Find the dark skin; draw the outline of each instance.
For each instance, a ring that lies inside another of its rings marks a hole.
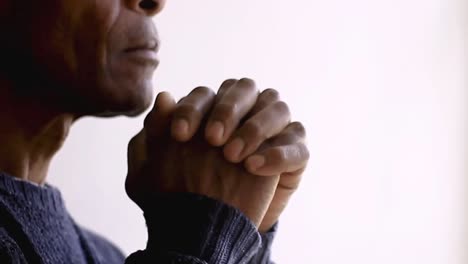
[[[45,182],[50,162],[65,140],[73,122],[84,116],[112,117],[121,115],[136,116],[150,107],[154,94],[152,75],[158,64],[157,53],[159,42],[152,18],[163,10],[166,1],[147,0],[70,0],[20,1],[9,0],[0,2],[0,31],[8,38],[0,44],[0,50],[6,51],[0,66],[0,139],[0,169],[16,177],[41,184]],[[297,188],[309,157],[303,126],[298,122],[291,123],[291,116],[287,104],[281,101],[276,90],[270,89],[260,92],[253,79],[227,79],[216,93],[205,87],[198,87],[177,103],[168,93],[160,93],[152,110],[146,118],[143,130],[129,142],[129,167],[126,188],[130,198],[142,207],[150,205],[145,194],[153,192],[191,192],[209,196],[239,208],[263,231],[269,229],[278,219],[291,195]]]

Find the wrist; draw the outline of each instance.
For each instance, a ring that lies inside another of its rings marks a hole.
[[[261,246],[262,239],[254,224],[243,214],[235,208],[205,196],[187,193],[175,193],[171,194],[155,194],[151,200],[155,202],[144,208],[149,234],[147,249],[154,251],[177,252],[199,258],[209,263],[244,263],[257,253]]]

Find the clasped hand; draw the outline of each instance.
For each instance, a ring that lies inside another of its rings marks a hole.
[[[271,228],[277,221],[287,204],[289,199],[298,187],[309,158],[309,152],[305,142],[306,136],[304,126],[298,122],[291,122],[291,115],[288,105],[280,100],[279,93],[272,88],[260,92],[253,80],[245,78],[239,80],[231,79],[224,82],[217,93],[206,87],[198,87],[177,103],[166,91],[159,94],[152,110],[146,117],[143,130],[130,141],[128,151],[128,170],[126,189],[129,197],[139,205],[152,202],[144,200],[148,192],[187,192],[201,194],[221,201],[237,208],[242,212],[263,232]]]

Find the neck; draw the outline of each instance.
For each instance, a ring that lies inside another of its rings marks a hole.
[[[74,121],[77,117],[69,113],[64,113],[50,107],[50,103],[43,103],[37,98],[26,98],[22,96],[18,96],[11,92],[13,87],[6,82],[0,82],[0,170],[20,179],[34,182],[42,185],[46,180],[48,169],[52,159],[62,146]]]

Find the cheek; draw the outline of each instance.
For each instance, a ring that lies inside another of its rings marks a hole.
[[[96,83],[101,76],[105,75],[108,62],[109,48],[107,45],[110,31],[118,16],[119,10],[119,5],[111,4],[115,1],[101,0],[96,2],[94,7],[84,11],[78,19],[78,26],[73,34],[75,38],[73,50],[76,58],[77,75],[80,80],[86,80],[86,84],[90,82]]]
[[[134,79],[122,77],[130,75],[126,72],[118,71],[119,67],[116,67],[115,59],[121,51],[121,48],[127,33],[127,20],[122,19],[120,1],[100,0],[95,7],[84,12],[80,18],[79,26],[74,34],[76,37],[74,51],[76,59],[76,77],[78,85],[73,88],[75,94],[92,105],[105,108],[110,111],[137,112],[147,108],[151,102],[152,96],[152,90],[146,87],[151,87],[151,82],[145,82],[135,78]],[[137,92],[134,86],[145,87],[144,92]]]
[[[16,29],[18,36],[14,41],[18,44],[18,53],[24,54],[23,58],[30,58],[24,63],[32,66],[32,73],[37,73],[50,83],[54,83],[60,87],[75,80],[79,69],[79,59],[83,54],[77,53],[77,49],[81,49],[76,40],[76,33],[79,28],[79,17],[83,14],[83,10],[80,9],[79,0],[61,1],[51,0],[44,4],[40,4],[40,0],[30,4],[30,8],[26,9],[18,2],[16,11],[20,16],[17,20],[18,29]]]

